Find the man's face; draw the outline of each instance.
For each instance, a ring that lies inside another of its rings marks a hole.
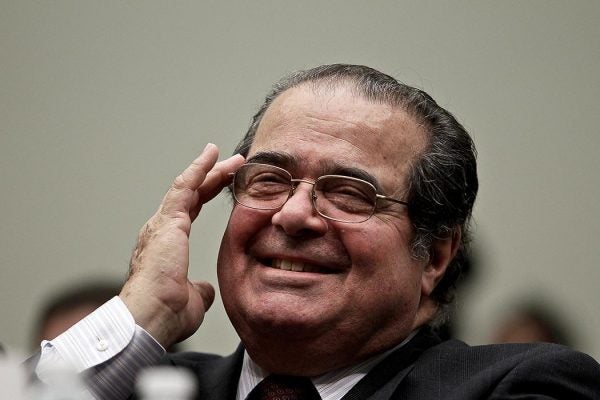
[[[396,203],[381,201],[375,215],[365,222],[352,224],[326,220],[315,212],[310,199],[311,184],[301,183],[282,209],[268,211],[251,209],[235,204],[219,252],[218,271],[221,294],[229,316],[254,361],[271,348],[296,349],[303,354],[327,354],[335,359],[327,368],[347,364],[397,344],[415,328],[423,324],[431,315],[424,316],[420,308],[426,264],[411,257],[410,244],[413,233],[406,207]],[[353,168],[369,173],[382,194],[403,200],[407,189],[407,173],[410,163],[425,146],[425,134],[411,117],[399,108],[372,102],[356,95],[344,84],[334,89],[321,87],[316,90],[304,85],[285,91],[275,100],[264,115],[246,161],[274,164],[289,171],[294,178],[313,180],[324,174],[346,174]],[[311,272],[295,271],[311,264]]]

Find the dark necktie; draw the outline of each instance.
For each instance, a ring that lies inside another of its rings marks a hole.
[[[255,387],[249,395],[248,400],[320,400],[321,398],[309,378],[279,375],[270,375]]]

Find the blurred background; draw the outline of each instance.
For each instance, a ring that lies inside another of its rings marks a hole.
[[[172,180],[209,141],[217,144],[225,155],[231,153],[271,84],[287,72],[324,63],[344,62],[370,65],[429,92],[467,127],[478,146],[481,187],[474,218],[474,260],[471,274],[456,303],[453,334],[474,345],[496,340],[503,325],[522,304],[537,303],[565,325],[573,346],[600,359],[600,245],[600,186],[599,171],[600,127],[600,1],[452,1],[238,1],[171,2],[145,1],[1,1],[0,6],[0,271],[0,340],[6,348],[30,351],[38,316],[50,297],[82,283],[124,279],[138,230],[153,213]],[[222,195],[205,207],[192,232],[191,277],[216,283],[215,260],[231,203]],[[233,351],[238,341],[218,297],[202,328],[182,347],[225,354]]]

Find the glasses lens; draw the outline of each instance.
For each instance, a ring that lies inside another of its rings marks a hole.
[[[362,222],[367,220],[373,214],[376,202],[376,190],[374,186],[367,182],[356,178],[336,176],[324,176],[319,178],[315,186],[316,195],[315,204],[318,212],[327,217],[337,220],[347,222]]]
[[[282,206],[289,196],[292,187],[290,174],[286,171],[280,168],[270,165],[254,163],[249,163],[242,166],[236,173],[234,179],[234,195],[237,202],[246,207],[257,209],[276,209]]]

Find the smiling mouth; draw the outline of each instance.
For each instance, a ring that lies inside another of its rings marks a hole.
[[[316,265],[302,262],[298,261],[294,261],[285,259],[268,259],[264,260],[261,260],[261,262],[269,267],[273,268],[287,271],[300,272],[306,272],[328,274],[333,272],[332,270]]]

